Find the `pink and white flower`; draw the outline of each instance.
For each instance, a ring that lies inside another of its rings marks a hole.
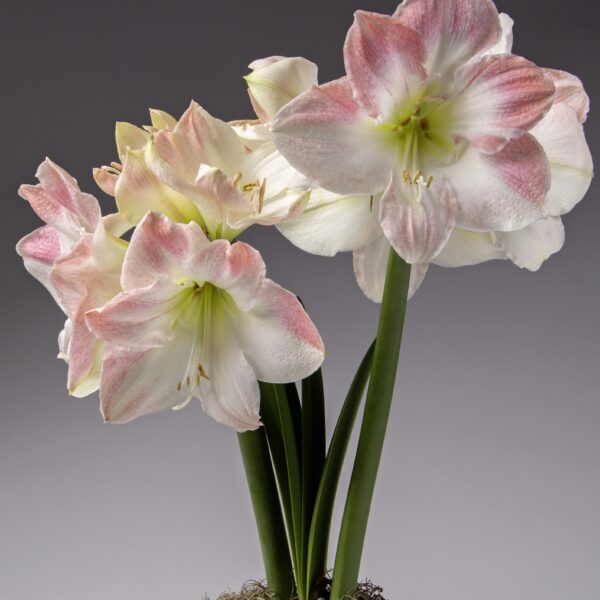
[[[296,168],[328,189],[341,193],[371,194],[379,205],[380,235],[354,252],[355,271],[361,288],[372,300],[380,301],[389,244],[413,266],[413,289],[423,279],[429,262],[448,265],[471,264],[466,256],[459,261],[447,258],[457,250],[454,241],[464,231],[480,250],[482,239],[494,241],[483,256],[512,258],[520,266],[535,268],[562,245],[562,225],[555,217],[571,209],[586,193],[593,169],[581,125],[588,107],[579,80],[565,73],[544,70],[512,54],[512,19],[498,13],[490,0],[406,0],[392,17],[359,11],[347,38],[344,52],[348,76],[323,86],[315,86],[282,109],[274,121],[275,144]],[[565,98],[572,104],[567,111]],[[565,149],[575,147],[573,155]]]
[[[59,356],[69,362],[68,389],[73,395],[84,396],[97,389],[102,346],[85,325],[84,312],[105,303],[120,291],[120,272],[127,243],[118,238],[123,223],[113,215],[102,218],[97,199],[81,191],[75,179],[49,159],[39,166],[37,173],[40,184],[21,186],[19,193],[47,224],[24,237],[17,245],[17,251],[22,258],[28,271],[48,289],[68,318],[59,337]]]
[[[119,156],[123,164],[116,163],[95,171],[96,180],[103,189],[115,196],[120,215],[133,226],[140,222],[148,211],[157,211],[180,223],[197,222],[211,239],[233,239],[253,224],[271,225],[292,217],[300,212],[308,199],[307,190],[294,188],[288,178],[289,166],[285,160],[274,160],[270,148],[260,146],[255,147],[238,134],[233,126],[213,117],[194,101],[178,122],[160,110],[151,112],[152,126],[142,129],[126,123],[118,124],[116,133]]]
[[[381,194],[380,220],[383,231],[399,254],[411,263],[426,262],[441,251],[455,225],[473,230],[517,230],[545,216],[550,178],[548,162],[540,145],[528,132],[542,119],[553,103],[554,83],[540,68],[522,58],[508,54],[480,56],[501,40],[500,18],[491,0],[406,0],[393,16],[358,11],[344,48],[347,77],[310,90],[286,106],[274,122],[275,142],[291,164],[326,188],[339,193]]]
[[[255,429],[260,425],[258,380],[269,382],[290,382],[307,376],[319,367],[324,357],[322,340],[297,298],[265,277],[265,266],[259,253],[243,242],[209,241],[197,223],[178,224],[157,213],[149,213],[135,230],[124,263],[121,283],[124,291],[102,307],[86,313],[88,327],[106,343],[102,365],[101,394],[102,413],[107,421],[126,422],[144,414],[184,406],[194,397],[199,398],[205,411],[217,420],[241,431]]]

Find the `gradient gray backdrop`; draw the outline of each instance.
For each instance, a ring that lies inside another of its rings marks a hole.
[[[147,417],[126,426],[103,426],[96,398],[70,399],[65,392],[65,365],[56,359],[56,337],[64,318],[40,285],[27,275],[14,251],[16,240],[40,224],[16,190],[20,182],[33,182],[36,166],[47,154],[77,177],[84,188],[95,193],[90,168],[114,159],[113,130],[115,120],[147,123],[147,107],[163,108],[179,116],[193,98],[224,120],[251,116],[242,77],[250,60],[274,54],[303,55],[319,63],[322,81],[342,75],[341,46],[355,8],[392,12],[394,1],[292,2],[277,1],[45,2],[25,1],[4,6],[0,23],[2,158],[1,282],[0,519],[0,598],[10,600],[128,600],[199,599],[262,575],[261,562],[235,435],[205,416],[196,402],[180,413]],[[534,275],[502,262],[458,270],[433,269],[410,305],[398,385],[361,571],[381,584],[393,600],[598,600],[600,596],[600,291],[597,186],[567,220],[567,247]],[[325,367],[330,427],[349,379],[376,328],[377,307],[363,298],[354,281],[350,255],[327,259],[302,254],[272,230],[255,228],[245,237],[263,251],[271,277],[302,296],[329,349]],[[544,65],[578,73],[593,98],[600,96],[598,4],[589,0],[501,0],[498,7],[516,18],[516,52]],[[593,110],[586,130],[594,152],[600,144],[600,120]],[[112,201],[100,196],[108,212]]]

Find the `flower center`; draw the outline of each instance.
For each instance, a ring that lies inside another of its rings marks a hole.
[[[185,399],[173,410],[178,410],[186,406],[193,397],[200,397],[203,383],[210,380],[208,372],[210,366],[211,346],[214,342],[215,332],[222,322],[224,303],[224,291],[209,283],[191,282],[182,282],[186,296],[182,302],[176,326],[186,330],[190,336],[190,352],[181,379],[177,382],[176,391],[185,395]]]
[[[433,182],[433,171],[436,164],[449,160],[455,154],[456,146],[448,127],[447,110],[447,103],[441,98],[428,99],[424,99],[413,102],[399,110],[387,121],[379,125],[378,129],[386,135],[388,142],[396,152],[405,183],[409,185],[421,183],[429,188]]]

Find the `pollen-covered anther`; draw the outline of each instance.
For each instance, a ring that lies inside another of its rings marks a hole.
[[[110,163],[110,167],[120,173],[121,172],[123,168],[121,164],[122,163],[114,162],[114,161]]]

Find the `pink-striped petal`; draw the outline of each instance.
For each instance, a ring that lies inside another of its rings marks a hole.
[[[353,252],[353,262],[355,277],[360,288],[367,298],[376,303],[381,303],[385,285],[387,266],[391,245],[384,235],[381,235],[372,242],[359,250]],[[416,292],[424,280],[428,270],[428,263],[419,263],[411,266],[408,297],[411,298]]]
[[[547,198],[547,214],[555,216],[565,214],[574,208],[583,198],[590,187],[593,175],[593,160],[577,113],[568,102],[558,102],[548,114],[531,132],[542,146],[549,161],[551,173],[551,186]]]
[[[457,226],[476,231],[511,231],[520,229],[543,217],[547,210],[547,194],[550,187],[550,167],[543,149],[531,134],[526,134],[521,137],[511,141],[500,151],[491,155],[481,154],[471,147],[466,149],[463,155],[454,163],[439,169],[451,182],[456,194],[458,203]]]
[[[436,182],[430,187],[422,181],[415,183],[406,183],[400,174],[395,174],[388,188],[381,198],[380,219],[382,230],[398,254],[407,262],[411,264],[426,263],[432,260],[444,247],[454,226],[457,212],[457,202],[455,192],[447,181]]]
[[[17,253],[23,258],[25,267],[29,273],[43,285],[51,294],[55,300],[59,303],[55,290],[50,281],[50,275],[53,265],[56,260],[65,250],[64,245],[61,239],[61,234],[55,229],[49,226],[45,226],[35,230],[21,239],[16,246]]]
[[[259,380],[276,383],[290,382],[302,379],[314,372],[321,364],[324,358],[324,347],[320,335],[299,301],[292,293],[282,288],[270,280],[265,279],[252,307],[248,312],[239,311],[235,332],[241,348],[247,360],[254,370]]]
[[[100,391],[101,411],[106,422],[119,423],[128,422],[140,416],[174,408],[186,401],[186,394],[179,385],[188,361],[192,344],[192,332],[182,329],[164,346],[144,351],[133,351],[123,347],[109,344],[105,347],[101,374]]]
[[[85,397],[98,389],[99,384],[102,346],[93,333],[87,328],[82,314],[77,314],[71,321],[71,328],[68,344],[67,357],[68,365],[67,387],[71,395],[78,397]]]
[[[192,256],[205,250],[210,243],[198,225],[193,222],[185,225],[175,223],[162,214],[153,212],[147,214],[135,230],[125,258],[121,280],[124,291],[149,286],[162,277],[181,281],[187,277],[187,266]]]
[[[161,131],[154,136],[152,152],[147,155],[150,168],[164,183],[185,194],[189,185],[193,184],[197,177],[200,165],[204,164],[221,169],[229,176],[233,177],[244,159],[245,149],[242,142],[231,126],[212,116],[197,104],[193,102],[172,131]]]
[[[424,62],[429,76],[450,73],[473,57],[482,53],[499,41],[501,33],[500,23],[497,11],[491,0],[405,0],[398,8],[394,15],[401,23],[421,35],[425,48],[426,58]]]
[[[81,192],[77,183],[68,173],[47,158],[38,168],[36,175],[40,182],[36,185],[22,185],[19,189],[19,195],[29,202],[36,214],[45,222],[76,241],[79,237],[82,230],[89,232],[94,231],[100,219],[100,208],[97,201],[92,195]]]
[[[455,96],[452,102],[452,111],[456,116],[450,126],[454,134],[466,137],[482,152],[491,153],[497,152],[510,140],[521,136],[538,123],[552,106],[554,95],[554,84],[542,69],[523,58],[512,55],[498,55],[485,57],[462,68],[457,72]]]
[[[425,78],[426,75],[422,65],[425,55],[421,37],[411,29],[405,26],[398,20],[386,15],[362,11],[356,11],[355,20],[347,35],[344,50],[346,71],[351,82],[355,99],[371,117],[385,119],[394,115],[403,106]]]
[[[173,326],[177,318],[177,310],[189,295],[176,282],[162,278],[146,288],[124,291],[102,306],[85,313],[85,320],[88,327],[97,337],[109,343],[124,347],[134,351],[144,351],[154,347],[163,346],[173,338]]]
[[[376,122],[365,114],[353,99],[351,86],[346,77],[332,82],[309,90],[285,106],[278,114],[273,123],[274,140],[278,149],[291,164],[303,174],[323,187],[334,192],[344,194],[368,194],[382,192],[389,180],[394,156],[389,152],[384,139],[375,131]]]

